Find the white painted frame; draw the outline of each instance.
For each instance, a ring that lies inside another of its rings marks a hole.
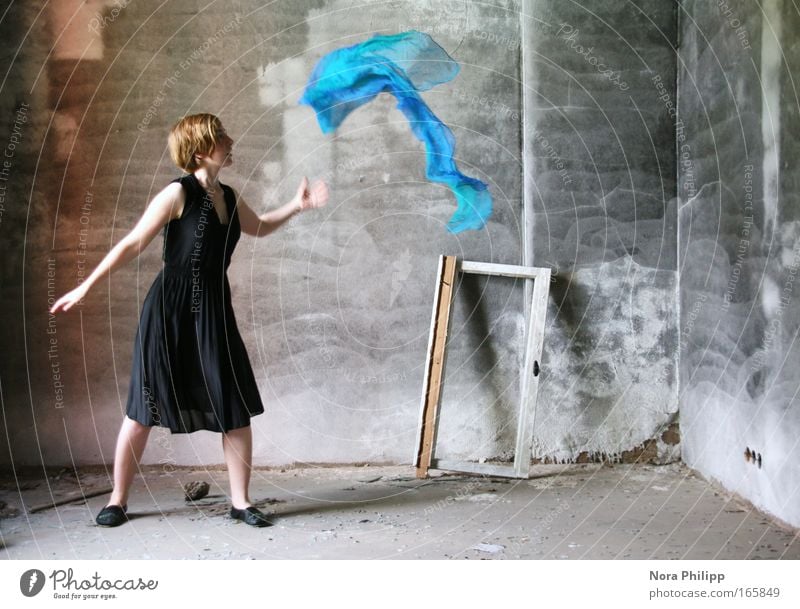
[[[526,311],[528,318],[525,341],[525,353],[522,371],[522,390],[518,412],[518,421],[514,463],[510,465],[483,464],[465,461],[443,460],[435,458],[438,403],[434,405],[437,409],[437,416],[434,420],[434,432],[430,463],[422,468],[427,473],[427,468],[506,477],[525,478],[530,476],[531,453],[541,356],[543,348],[545,323],[551,276],[551,270],[546,268],[465,261],[456,262],[456,272],[525,279]],[[414,465],[420,469],[420,445],[427,394],[428,377],[423,380],[423,391],[420,413],[420,421],[415,448]],[[438,296],[434,300],[434,310],[429,340],[426,370],[429,369],[434,346],[434,329]],[[533,282],[530,306],[526,300]],[[440,259],[440,271],[437,277],[441,275],[442,259]],[[441,382],[443,386],[445,378],[443,371]],[[452,298],[447,307],[452,308]],[[444,354],[445,362],[447,353],[445,348]],[[440,286],[437,282],[437,295]]]

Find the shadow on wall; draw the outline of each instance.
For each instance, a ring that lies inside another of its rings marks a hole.
[[[484,382],[490,388],[491,404],[494,409],[504,393],[504,389],[499,382],[498,375],[488,374],[497,368],[500,363],[499,355],[493,344],[492,335],[493,329],[490,324],[485,297],[485,288],[475,275],[461,274],[460,283],[454,297],[465,310],[471,308],[466,320],[470,327],[470,331],[465,333],[466,339],[466,349],[470,354],[469,359],[477,362],[478,368],[487,374]]]
[[[675,386],[677,341],[673,320],[674,311],[664,295],[675,282],[674,273],[642,269],[629,258],[605,263],[597,269],[586,269],[554,276],[550,289],[551,302],[546,329],[542,379],[534,428],[534,460],[543,462],[632,461],[670,462],[679,459],[676,396],[670,388]]]

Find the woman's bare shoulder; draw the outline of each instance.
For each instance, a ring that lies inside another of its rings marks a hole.
[[[170,215],[170,219],[179,219],[182,215],[186,198],[183,186],[180,181],[172,181],[163,188],[154,198],[154,202],[167,206],[174,212]]]
[[[184,189],[182,183],[178,181],[173,181],[168,184],[163,188],[161,192],[167,193],[171,196],[182,196]]]

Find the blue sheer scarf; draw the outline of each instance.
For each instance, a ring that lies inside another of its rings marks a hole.
[[[427,34],[413,30],[393,35],[377,35],[362,43],[332,51],[316,64],[299,103],[309,105],[314,110],[323,133],[333,132],[352,111],[374,99],[380,93],[386,91],[396,96],[398,108],[407,118],[415,136],[426,145],[426,175],[429,180],[446,184],[455,194],[458,206],[448,223],[448,230],[453,233],[482,228],[492,211],[492,200],[485,183],[460,173],[453,158],[455,139],[450,129],[440,121],[420,97],[419,92],[453,79],[460,70],[459,65]]]

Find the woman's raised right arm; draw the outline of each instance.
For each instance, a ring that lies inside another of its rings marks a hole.
[[[80,285],[57,300],[50,309],[50,313],[55,313],[61,310],[66,311],[83,299],[88,291],[96,282],[139,255],[147,246],[161,229],[170,221],[178,217],[182,210],[184,202],[184,195],[181,183],[171,183],[155,196],[134,228],[114,246],[88,277]]]

